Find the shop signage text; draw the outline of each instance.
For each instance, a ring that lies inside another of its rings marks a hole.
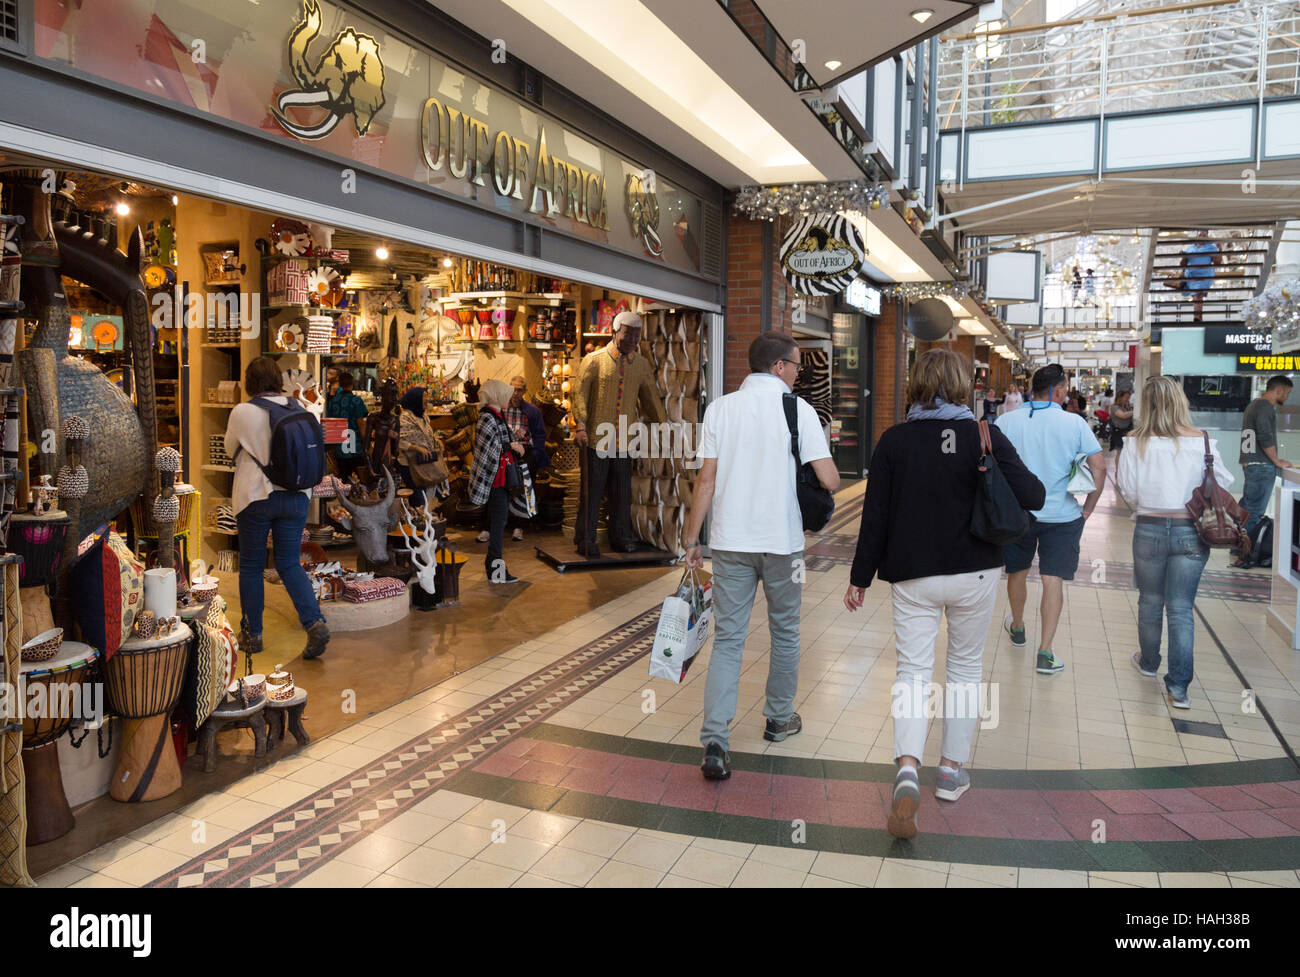
[[[1238,365],[1237,372],[1264,373],[1292,373],[1300,364],[1300,357],[1293,356],[1255,355],[1239,355],[1237,359]]]
[[[844,217],[833,214],[807,216],[797,221],[784,238],[780,250],[780,259],[783,275],[795,290],[812,295],[828,295],[841,293],[855,281],[866,256],[866,247],[856,227]]]
[[[861,279],[857,279],[849,285],[844,296],[844,301],[849,305],[860,310],[869,315],[879,316],[881,311],[881,302],[882,296],[880,291],[870,286]]]
[[[525,202],[528,212],[552,218],[564,216],[600,229],[608,229],[605,176],[548,153],[545,124],[539,125],[534,143],[518,138],[503,129],[493,133],[488,123],[432,97],[426,99],[421,116],[421,150],[425,165],[434,173],[446,169],[450,176],[485,187],[490,177],[498,194]]]
[[[1272,352],[1272,340],[1271,333],[1260,333],[1225,327],[1205,326],[1204,331],[1203,353],[1208,354],[1241,354],[1245,353],[1266,354]]]

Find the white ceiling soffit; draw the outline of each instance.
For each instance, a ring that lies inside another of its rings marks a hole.
[[[916,235],[900,214],[891,207],[883,206],[877,210],[870,211],[866,218],[859,212],[846,214],[864,236],[868,252],[865,264],[868,275],[874,279],[886,282],[950,281],[951,276],[942,264]]]
[[[504,40],[508,54],[530,65],[724,186],[860,178],[862,173],[826,129],[715,0],[435,0],[429,1],[485,38]]]
[[[948,0],[889,0],[885,2],[865,3],[861,0],[820,0],[814,5],[806,0],[755,0],[786,44],[792,47],[797,39],[806,44],[806,69],[817,84],[823,88],[856,74],[864,68],[972,16],[979,3]],[[923,24],[912,17],[911,12],[930,9],[933,13]]]
[[[956,212],[992,204],[985,209],[957,218],[959,228],[977,235],[1010,234],[1086,233],[1123,228],[1162,226],[1231,226],[1300,217],[1300,159],[1268,160],[1252,186],[1243,182],[1243,163],[1126,172],[1107,175],[1098,185],[1090,175],[970,182],[943,197],[948,210]],[[1034,197],[1024,197],[1037,191],[1050,191]]]

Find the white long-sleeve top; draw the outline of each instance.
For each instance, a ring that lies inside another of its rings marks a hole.
[[[1176,438],[1152,437],[1143,444],[1130,437],[1120,455],[1117,479],[1120,494],[1134,507],[1139,515],[1184,511],[1184,505],[1191,499],[1193,491],[1202,483],[1204,475],[1204,439],[1200,436],[1184,436]],[[1219,485],[1224,488],[1231,486],[1235,479],[1223,462],[1215,439],[1210,439],[1210,447],[1214,462],[1214,474]]]
[[[255,458],[269,465],[271,449],[270,415],[263,408],[251,403],[241,403],[231,410],[225,437],[226,453],[235,458],[232,492],[232,508],[236,515],[252,502],[268,498],[272,491],[278,490],[265,475]],[[286,406],[290,402],[286,396],[265,396],[268,401]],[[307,489],[302,492],[310,499],[313,490]]]

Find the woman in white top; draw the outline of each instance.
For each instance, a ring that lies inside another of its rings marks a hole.
[[[272,538],[275,566],[308,635],[303,659],[317,658],[323,653],[330,634],[307,575],[300,562],[301,546],[312,490],[292,491],[277,488],[264,473],[262,465],[270,462],[272,436],[269,413],[255,402],[239,404],[231,412],[225,437],[226,452],[235,458],[232,505],[237,519],[240,566],[239,586],[242,615],[240,643],[249,656],[261,651],[264,603],[264,571],[266,566],[268,533]],[[243,385],[249,398],[261,398],[283,407],[290,403],[281,393],[281,371],[275,359],[264,355],[248,364]]]
[[[1132,656],[1133,665],[1144,675],[1154,677],[1159,669],[1162,620],[1167,615],[1169,640],[1168,665],[1165,684],[1172,706],[1189,709],[1188,687],[1193,677],[1193,603],[1210,550],[1200,540],[1184,507],[1204,478],[1206,436],[1191,424],[1188,401],[1176,377],[1152,376],[1145,381],[1141,398],[1142,409],[1132,433],[1130,449],[1121,453],[1118,468],[1118,490],[1136,509],[1137,521],[1132,544],[1135,581],[1139,590],[1139,651]],[[1217,481],[1226,489],[1234,478],[1224,465],[1215,441],[1209,441]]]

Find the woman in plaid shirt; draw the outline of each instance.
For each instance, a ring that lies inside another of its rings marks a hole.
[[[502,555],[503,536],[509,511],[509,497],[505,487],[505,463],[521,456],[524,450],[523,444],[515,440],[503,413],[513,394],[511,386],[500,380],[489,380],[484,382],[480,391],[481,410],[479,416],[473,454],[473,466],[470,477],[470,504],[486,506],[489,523],[489,545],[485,564],[489,583],[513,583],[519,581],[506,569]],[[514,459],[510,459],[509,451],[514,451]]]

